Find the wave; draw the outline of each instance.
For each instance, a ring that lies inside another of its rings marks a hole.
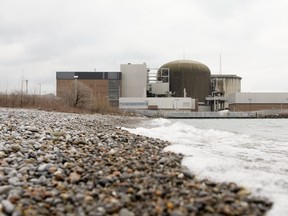
[[[243,126],[245,122],[230,121],[229,123],[233,125],[233,131],[222,130],[213,128],[209,128],[210,120],[200,124],[208,124],[203,127],[199,127],[195,126],[195,121],[191,121],[162,119],[153,119],[140,127],[132,129],[125,129],[133,133],[170,141],[171,145],[165,148],[164,151],[172,151],[176,153],[181,153],[185,155],[182,164],[189,168],[195,174],[203,178],[209,178],[218,181],[232,181],[247,187],[255,193],[259,195],[267,196],[278,202],[277,207],[272,211],[271,215],[288,215],[288,209],[281,200],[288,199],[288,170],[286,167],[288,163],[288,143],[274,138],[267,138],[267,134],[261,135],[262,131],[269,131],[272,125],[275,129],[275,126],[269,122],[265,125],[261,122],[253,122],[253,129],[259,128],[258,132],[252,133],[243,133]]]

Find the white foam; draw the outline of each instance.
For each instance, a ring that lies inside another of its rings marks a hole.
[[[288,207],[286,203],[288,199],[288,168],[286,168],[288,163],[288,143],[282,141],[285,137],[281,134],[281,140],[274,138],[268,139],[266,131],[271,127],[270,122],[266,120],[267,126],[263,125],[263,122],[259,122],[259,126],[257,126],[258,122],[253,122],[255,128],[260,127],[255,133],[242,133],[244,121],[238,126],[233,124],[233,130],[220,130],[205,128],[197,128],[186,121],[173,121],[165,119],[154,119],[148,125],[134,129],[126,129],[130,132],[170,141],[173,144],[169,146],[164,151],[171,151],[184,154],[186,156],[182,162],[186,166],[194,173],[203,178],[209,178],[218,181],[232,181],[247,187],[256,195],[265,196],[271,199],[275,202],[273,208],[268,215],[288,215]],[[276,126],[275,129],[280,130]]]

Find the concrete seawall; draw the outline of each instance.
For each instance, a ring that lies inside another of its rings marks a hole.
[[[288,116],[288,110],[265,110],[261,111],[245,112],[232,112],[228,111],[216,112],[193,112],[189,111],[171,110],[135,110],[131,111],[127,111],[127,112],[131,112],[143,115],[148,117],[152,117],[173,118],[287,118]]]

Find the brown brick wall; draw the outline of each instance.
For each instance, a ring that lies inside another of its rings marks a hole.
[[[77,84],[80,83],[84,84],[85,86],[89,88],[90,92],[90,102],[93,104],[107,104],[108,102],[108,80],[77,80]],[[57,89],[56,91],[57,97],[61,97],[63,98],[67,97],[67,96],[70,91],[74,91],[75,85],[75,80],[57,80]]]
[[[288,109],[288,105],[287,103],[279,104],[280,103],[274,104],[255,104],[251,103],[251,107],[249,103],[247,104],[230,104],[229,106],[229,110],[232,111],[250,111],[267,110],[284,109]]]

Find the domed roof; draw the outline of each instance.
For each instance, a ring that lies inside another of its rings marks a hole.
[[[189,60],[178,60],[176,61],[168,62],[162,66],[158,71],[158,81],[167,81],[169,78],[169,91],[173,92],[175,97],[183,97],[183,89],[186,89],[187,97],[197,98],[201,102],[205,102],[206,97],[210,94],[211,77],[211,73],[209,68],[205,65],[197,61]],[[165,75],[168,68],[169,74],[168,79]],[[161,75],[164,73],[164,76]]]
[[[172,68],[176,70],[178,69],[185,70],[198,71],[209,72],[210,74],[210,69],[205,65],[197,61],[191,60],[175,60],[177,61],[172,61],[165,64],[160,67],[163,68],[170,68],[170,71]]]

